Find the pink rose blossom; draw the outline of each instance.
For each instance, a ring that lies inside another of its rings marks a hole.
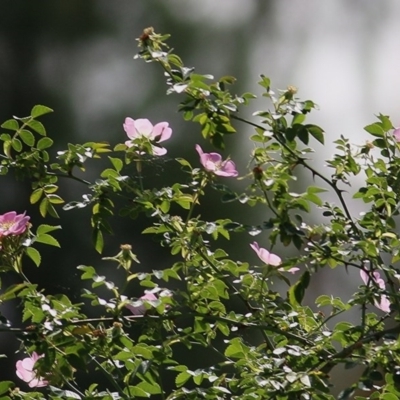
[[[268,264],[274,266],[279,266],[282,262],[280,257],[274,254],[263,248],[260,248],[257,242],[253,242],[250,246],[256,253],[259,258],[266,264]]]
[[[147,138],[151,142],[159,143],[169,139],[171,137],[172,131],[167,122],[161,122],[153,126],[151,122],[147,119],[138,119],[134,120],[128,117],[123,125],[125,131],[130,140],[126,141],[125,144],[129,147],[135,146],[131,141],[140,138]],[[152,145],[152,150],[154,155],[159,156],[166,154],[168,152],[165,148]]]
[[[227,177],[234,177],[239,176],[234,162],[230,160],[223,161],[221,155],[217,153],[204,153],[202,149],[199,145],[196,145],[196,150],[200,156],[200,162],[204,167],[206,171],[212,172],[216,175]]]
[[[367,285],[368,286],[371,281],[373,281],[377,284],[380,289],[385,290],[386,286],[384,281],[381,277],[379,272],[378,271],[374,271],[371,278],[369,274],[365,271],[362,268],[360,271],[360,275],[366,286]],[[385,312],[390,312],[390,302],[386,295],[381,295],[380,298],[380,302],[376,301],[374,302],[375,306]]]
[[[279,266],[282,262],[281,258],[275,254],[271,253],[267,250],[263,248],[260,248],[257,242],[253,242],[250,246],[256,253],[259,258],[266,264],[273,266]],[[289,272],[293,274],[299,270],[299,268],[295,267],[286,270],[284,268],[280,268],[277,270],[284,272]]]
[[[23,214],[18,214],[14,211],[13,211],[0,215],[0,237],[4,236],[17,235],[21,235],[26,231],[30,217],[25,215],[25,211]]]
[[[16,373],[19,378],[24,381],[28,383],[29,387],[33,388],[36,387],[43,387],[48,385],[48,381],[47,381],[42,378],[37,376],[34,370],[35,362],[44,355],[39,355],[35,352],[33,352],[31,357],[26,358],[22,360],[17,361],[16,366]]]
[[[139,305],[135,305],[129,304],[125,306],[135,315],[143,315],[145,314],[147,309],[143,303],[143,300],[150,301],[156,301],[157,297],[152,293],[146,293],[144,296],[140,297],[139,301],[135,302],[136,303],[140,303]]]
[[[399,142],[400,142],[400,127],[396,128],[395,128],[393,132],[393,136],[394,136],[396,141]]]

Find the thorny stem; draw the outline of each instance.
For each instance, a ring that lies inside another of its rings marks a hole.
[[[391,328],[367,335],[362,338],[358,341],[344,348],[340,351],[336,353],[329,356],[328,359],[323,362],[319,370],[325,373],[328,373],[334,368],[335,364],[332,360],[338,359],[345,358],[352,354],[353,351],[372,341],[377,341],[386,335],[391,334],[396,334],[400,333],[400,325],[394,326],[396,327]]]
[[[346,203],[342,195],[342,191],[339,189],[335,183],[331,181],[308,164],[304,159],[299,156],[289,147],[281,140],[275,136],[275,139],[292,155],[297,158],[297,163],[302,165],[310,171],[314,175],[312,176],[317,176],[330,186],[334,190],[337,195],[345,213],[353,228],[356,233],[360,234],[360,232],[355,224],[349,211]],[[231,114],[231,118],[263,130],[265,129],[262,125],[257,124],[233,114]]]
[[[277,217],[279,217],[279,215],[278,213],[273,206],[269,198],[264,186],[260,180],[258,180],[258,185],[259,183],[260,188],[263,193],[267,203],[270,209],[275,215]]]
[[[65,174],[50,172],[45,173],[50,176],[56,176],[62,178],[66,178],[71,179],[84,184],[87,185],[91,185],[92,183],[86,180],[79,178],[74,175],[70,174]]]
[[[195,194],[193,198],[193,201],[187,216],[185,222],[186,229],[189,221],[190,220],[197,202],[202,191],[205,187],[207,183],[207,179],[203,179]]]
[[[124,394],[123,390],[116,380],[114,380],[110,374],[108,372],[101,364],[101,363],[97,361],[94,357],[92,357],[92,361],[96,364],[103,373],[107,379],[114,387],[116,389],[123,399],[129,400],[131,398]]]

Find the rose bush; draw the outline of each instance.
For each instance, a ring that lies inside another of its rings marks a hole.
[[[168,91],[184,97],[179,106],[185,120],[199,123],[202,137],[221,152],[239,124],[252,128],[252,148],[246,170],[239,172],[234,162],[217,152],[206,153],[197,145],[201,168],[193,167],[187,159],[176,158],[185,179],[153,188],[142,173],[144,167],[150,169],[168,150],[158,146],[173,135],[168,122],[153,124],[145,118],[126,118],[121,137],[115,145],[102,142],[70,144],[53,159],[49,150],[53,143],[40,119],[53,110],[40,104],[33,107],[29,116],[12,118],[3,123],[0,174],[12,172],[32,183],[31,204],[37,204],[42,218],[63,218],[66,211],[90,207],[94,248],[101,254],[115,214],[131,220],[143,215],[148,223],[142,234],[153,239],[149,246],[168,248],[174,260],[165,269],[143,269],[130,244],[122,244],[116,255],[103,258],[122,273],[118,285],[92,265],[78,265],[84,285],[81,302],[75,302],[64,293],[51,294],[27,278],[24,271],[27,258],[39,267],[42,260],[36,244],[61,245],[55,237],[61,225],[39,224],[37,219],[12,211],[0,216],[1,274],[16,274],[19,282],[2,288],[0,302],[20,301],[22,321],[16,326],[2,317],[1,331],[16,334],[21,343],[21,353],[32,355],[17,362],[16,380],[0,382],[1,399],[97,399],[108,400],[142,398],[175,399],[259,399],[292,400],[374,399],[393,400],[400,397],[400,383],[398,263],[400,259],[400,237],[396,229],[400,200],[400,166],[398,134],[388,116],[379,114],[376,122],[364,127],[373,139],[357,147],[343,137],[335,141],[336,150],[323,173],[308,162],[315,143],[324,144],[324,131],[306,120],[315,106],[313,101],[299,99],[293,85],[275,95],[268,77],[261,76],[259,84],[271,108],[256,112],[252,120],[245,119],[238,111],[256,97],[253,93],[232,94],[227,87],[235,82],[229,75],[216,80],[211,76],[194,73],[166,44],[167,37],[147,27],[140,37],[138,59],[159,64],[167,79]],[[363,282],[347,302],[328,293],[315,298],[315,305],[303,302],[311,280],[324,268],[356,270]],[[206,189],[215,189],[223,203],[236,202],[252,213],[264,206],[265,213],[253,215],[261,222],[249,225],[242,214],[208,221],[201,214]],[[248,235],[264,237],[249,244],[264,265],[253,265],[244,258],[234,260],[221,245],[233,235],[240,235],[248,249]],[[353,195],[369,209],[356,217],[349,212],[345,192],[351,177],[358,175],[366,178]],[[336,396],[331,372],[342,366],[348,369],[358,366],[360,372],[342,392]],[[92,183],[74,172],[89,169],[91,159],[107,157],[109,164]],[[62,199],[59,188],[63,181],[72,179],[82,185],[82,199]],[[316,183],[299,191],[294,184],[299,168],[306,170]],[[137,297],[130,297],[128,287],[133,284],[143,287]],[[230,184],[236,178],[248,185],[238,192]],[[358,323],[350,323],[346,313],[350,310],[359,313]],[[97,312],[96,317],[86,315],[84,305]],[[203,357],[200,361],[190,354],[199,348]],[[322,200],[319,194],[330,191],[331,201]],[[274,283],[279,280],[287,288],[278,291]],[[317,224],[310,214],[321,216]]]

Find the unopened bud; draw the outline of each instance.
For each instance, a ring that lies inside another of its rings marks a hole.
[[[297,87],[291,85],[287,87],[287,92],[291,94],[292,95],[296,94],[298,90]]]
[[[144,42],[148,40],[151,34],[152,35],[154,32],[154,28],[152,27],[147,27],[149,28],[145,28],[139,38],[140,41]]]
[[[366,141],[365,147],[367,147],[369,149],[373,149],[375,147],[373,143],[369,141]]]
[[[263,171],[261,167],[259,166],[257,166],[253,168],[253,173],[254,179],[259,180],[261,180],[263,176]]]

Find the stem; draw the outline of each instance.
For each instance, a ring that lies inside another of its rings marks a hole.
[[[140,188],[143,193],[144,190],[143,180],[142,171],[142,165],[141,160],[140,158],[137,162],[136,160],[136,168],[138,175]]]
[[[279,217],[279,215],[278,213],[273,206],[269,198],[268,197],[267,193],[264,186],[263,185],[261,181],[262,180],[258,180],[259,186],[263,193],[267,203],[272,212],[274,213],[276,217]]]
[[[85,395],[77,388],[68,380],[62,375],[62,378],[65,384],[68,386],[74,391],[78,394],[83,398],[85,398]]]
[[[185,222],[185,226],[187,230],[187,225],[193,213],[194,209],[202,191],[205,187],[207,183],[207,179],[205,178],[204,177],[200,185],[193,198],[193,201],[187,216]]]
[[[362,347],[363,345],[372,341],[377,341],[383,337],[388,334],[396,334],[400,333],[400,325],[378,332],[367,335],[362,338],[358,341],[344,348],[340,351],[336,353],[331,355],[328,360],[323,362],[320,368],[318,368],[321,372],[328,373],[332,370],[335,365],[333,360],[348,357],[355,350]]]
[[[248,302],[240,293],[236,287],[228,280],[222,278],[224,282],[233,292],[233,293],[238,295],[238,296],[245,305],[249,310],[251,312],[253,312],[253,308]],[[218,269],[214,264],[208,257],[206,254],[205,254],[200,250],[198,250],[198,254],[203,258],[214,271],[217,275],[220,275],[220,271]],[[266,331],[262,331],[262,334],[268,347],[270,351],[273,351],[275,348],[271,340],[265,332]]]
[[[352,226],[354,231],[358,233],[361,237],[361,232],[359,231],[352,218],[345,201],[342,195],[342,190],[338,189],[335,183],[331,181],[308,164],[304,159],[299,156],[289,147],[280,139],[274,136],[277,141],[292,155],[297,158],[297,163],[302,165],[311,172],[313,176],[317,176],[330,186],[335,192],[338,197],[346,216],[350,222]],[[232,113],[231,118],[263,130],[265,129],[262,125],[257,124],[233,114]]]
[[[108,359],[114,367],[117,372],[117,373],[123,382],[124,376],[120,370],[116,365],[114,361],[111,356],[107,356]],[[130,391],[129,382],[127,384],[127,389],[129,397],[130,398],[132,398],[132,395]]]
[[[45,173],[50,176],[55,176],[63,178],[68,178],[84,184],[87,185],[91,185],[92,183],[88,181],[77,177],[71,174],[65,174],[50,172]]]
[[[105,368],[93,357],[92,356],[92,361],[96,364],[103,373],[107,379],[113,386],[116,389],[123,399],[129,400],[132,397],[128,397],[123,393],[123,389],[120,386],[117,381],[115,381]]]

